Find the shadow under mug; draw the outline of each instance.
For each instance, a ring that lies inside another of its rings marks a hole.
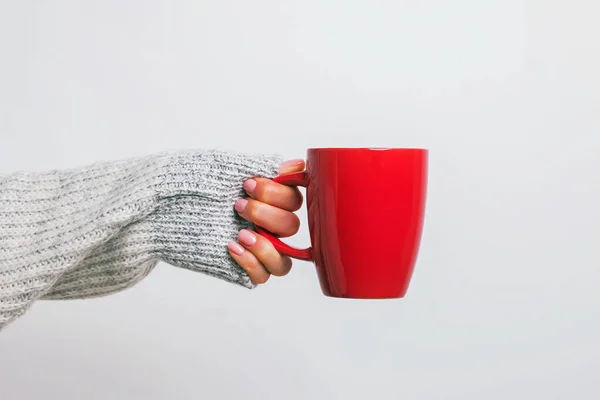
[[[313,148],[307,150],[306,171],[275,177],[274,181],[285,185],[306,187],[306,199],[310,237],[312,247],[307,249],[297,249],[286,244],[264,228],[256,226],[256,231],[269,240],[279,252],[296,259],[314,262],[323,294],[330,297],[365,299],[403,298],[406,294],[413,272],[420,246],[426,202],[428,171],[428,149],[380,148]]]

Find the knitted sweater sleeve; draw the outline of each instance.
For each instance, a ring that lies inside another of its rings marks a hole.
[[[233,204],[244,195],[242,181],[253,176],[273,177],[280,162],[279,157],[214,151],[191,152],[163,154],[129,160],[93,164],[81,169],[38,173],[17,173],[0,178],[0,329],[21,315],[38,299],[69,299],[102,296],[130,287],[146,276],[160,260],[175,266],[201,272],[249,288],[253,287],[247,275],[230,257],[227,251],[227,243],[235,238],[238,231],[250,225],[235,214]]]

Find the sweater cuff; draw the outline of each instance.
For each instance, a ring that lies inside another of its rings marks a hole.
[[[228,201],[234,196],[239,196],[245,194],[242,185],[244,180],[254,177],[272,178],[276,176],[279,166],[283,160],[280,156],[273,155],[235,153],[214,150],[210,151],[190,152],[165,155],[164,173],[160,177],[159,194],[162,198],[174,196],[189,195]]]
[[[159,206],[147,219],[151,227],[152,239],[160,259],[172,265],[200,272],[249,288],[254,287],[248,275],[229,255],[227,245],[231,240],[236,240],[238,232],[245,228],[252,228],[251,224],[243,219],[235,212],[234,205],[237,200],[246,196],[243,186],[245,180],[254,177],[262,177],[271,178],[277,175],[277,171],[282,159],[277,156],[211,151],[168,155],[159,187]]]

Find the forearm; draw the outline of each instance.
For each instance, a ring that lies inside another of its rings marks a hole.
[[[48,172],[42,174],[22,173],[0,178],[0,328],[24,312],[38,298],[77,298],[103,295],[131,286],[147,275],[160,258],[175,265],[207,273],[244,286],[252,286],[243,271],[227,255],[226,245],[245,224],[233,211],[233,202],[243,195],[241,183],[252,176],[274,176],[279,158],[216,152],[197,152],[160,155],[140,159],[98,164],[77,170]]]

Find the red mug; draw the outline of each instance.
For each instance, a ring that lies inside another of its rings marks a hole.
[[[406,294],[413,272],[420,246],[425,211],[428,171],[428,149],[379,148],[312,148],[307,151],[306,171],[275,177],[274,181],[285,185],[306,187],[306,197],[310,237],[312,248],[298,249],[285,244],[273,234],[260,227],[256,227],[257,232],[269,240],[279,252],[296,259],[314,262],[323,294],[330,297],[364,299],[402,298]]]

